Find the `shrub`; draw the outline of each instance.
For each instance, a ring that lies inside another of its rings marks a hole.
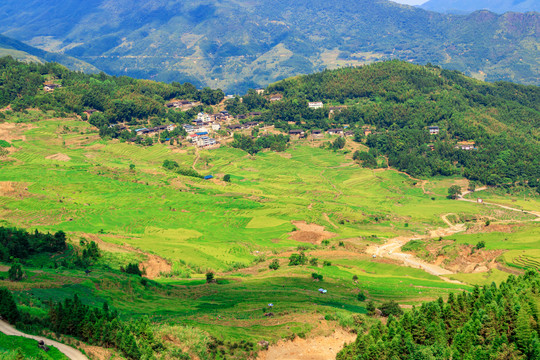
[[[399,316],[403,314],[403,310],[400,308],[398,303],[393,300],[390,300],[390,301],[383,303],[380,307],[381,312],[383,316],[387,317],[391,315],[395,316]]]
[[[278,259],[274,259],[269,265],[269,269],[273,270],[277,270],[281,267],[280,266]]]
[[[305,256],[304,252],[299,253],[301,254],[295,253],[293,253],[289,258],[289,266],[305,265],[307,261],[307,257]]]

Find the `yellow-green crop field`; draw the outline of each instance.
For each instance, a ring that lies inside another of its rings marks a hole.
[[[156,291],[149,292],[137,282],[115,283],[115,276],[99,269],[88,276],[71,271],[47,269],[23,282],[22,289],[29,297],[60,299],[77,292],[86,303],[98,304],[105,299],[121,311],[136,316],[148,314],[157,320],[196,326],[217,336],[257,339],[263,337],[275,340],[294,332],[308,332],[316,325],[299,320],[294,314],[336,312],[363,313],[365,304],[357,300],[358,291],[363,291],[375,301],[393,299],[402,303],[414,304],[488,281],[483,278],[455,275],[463,284],[450,283],[421,270],[401,266],[391,261],[384,262],[366,255],[361,251],[369,244],[398,236],[425,235],[431,230],[448,227],[440,216],[451,213],[464,217],[498,217],[504,220],[529,220],[530,216],[489,206],[447,199],[445,189],[457,179],[441,179],[425,184],[393,170],[369,170],[354,164],[343,153],[311,146],[307,143],[293,143],[285,153],[265,152],[251,156],[240,150],[227,147],[208,151],[160,144],[148,147],[99,139],[95,128],[77,119],[38,120],[41,113],[29,112],[27,123],[22,116],[11,141],[16,150],[0,161],[0,225],[47,231],[64,230],[75,244],[83,236],[97,236],[104,242],[141,250],[133,253],[107,253],[103,258],[115,271],[123,263],[153,254],[165,259],[175,268],[191,274],[191,278],[175,276],[156,279]],[[512,250],[504,255],[509,262],[526,250],[528,256],[540,259],[539,227],[531,223],[517,228],[514,233],[498,235],[494,233],[455,235],[459,242],[475,243],[484,238],[488,247]],[[164,160],[175,160],[184,168],[194,168],[204,175],[213,174],[214,180],[206,180],[178,175],[161,167]],[[318,257],[318,266],[288,267],[286,258],[300,246],[310,258]],[[262,320],[261,308],[271,302],[276,304],[274,312],[285,316],[281,322]],[[50,286],[36,286],[38,276],[55,278],[66,275],[70,280],[52,280]],[[294,230],[303,230],[292,222],[302,222],[316,230],[305,230],[304,237],[290,236]],[[216,271],[219,284],[204,284],[205,271]],[[274,257],[282,265],[276,272],[267,268]],[[323,283],[314,282],[311,277],[313,271],[324,276]],[[504,274],[489,274],[489,282],[503,280]],[[322,225],[327,235],[325,244],[318,235]],[[322,285],[329,293],[323,296],[316,291]],[[221,180],[224,174],[231,174],[230,184]],[[529,201],[531,208],[538,205],[537,198]],[[326,259],[330,266],[321,266]]]

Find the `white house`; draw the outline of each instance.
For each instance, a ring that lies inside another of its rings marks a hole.
[[[213,131],[217,131],[220,130],[221,126],[218,124],[212,124],[211,127]]]
[[[204,113],[203,114],[202,112],[197,115],[197,120],[198,120],[205,122],[210,122],[210,116],[208,114]]]
[[[308,105],[310,109],[318,109],[323,107],[323,103],[321,102],[309,102]]]

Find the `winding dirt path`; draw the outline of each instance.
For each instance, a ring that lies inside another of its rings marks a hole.
[[[89,360],[86,356],[76,349],[61,343],[51,340],[47,338],[38,336],[30,335],[20,332],[4,321],[0,320],[0,332],[10,336],[16,336],[23,337],[40,341],[44,341],[45,345],[55,347],[70,359],[75,360]]]
[[[196,167],[195,167],[200,157],[199,150],[198,152],[198,148],[196,145],[195,149],[196,157],[193,162],[192,167],[193,170],[197,171]]]
[[[400,251],[404,245],[413,240],[428,239],[449,236],[466,230],[465,224],[453,224],[448,220],[448,216],[456,214],[449,213],[441,216],[442,220],[448,225],[448,229],[441,228],[431,231],[428,236],[397,237],[387,240],[383,245],[371,245],[366,249],[366,253],[376,257],[388,258],[400,261],[405,265],[410,267],[422,269],[427,272],[433,275],[440,276],[444,281],[459,283],[458,281],[448,279],[442,276],[454,274],[453,272],[436,265],[424,261],[410,254],[404,253]],[[508,210],[524,213],[536,216],[534,220],[512,221],[519,222],[540,221],[540,212],[528,210],[523,210],[500,204],[487,202],[483,202],[483,204],[495,206]],[[466,191],[458,197],[458,201],[464,201],[474,203],[478,203],[474,200],[466,199],[462,197],[475,191]],[[488,187],[480,187],[477,191],[485,190]]]

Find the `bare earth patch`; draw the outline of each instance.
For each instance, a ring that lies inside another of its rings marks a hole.
[[[0,196],[4,197],[17,198],[25,198],[30,196],[26,183],[13,182],[7,181],[2,181],[0,184]]]
[[[46,157],[46,159],[52,160],[63,161],[70,161],[71,159],[70,157],[66,155],[61,153],[56,153],[58,154],[51,155]]]
[[[22,134],[28,130],[34,127],[33,125],[27,124],[4,123],[0,123],[0,140],[4,140],[10,142],[10,143],[14,140],[21,140],[26,141],[26,136]]]
[[[339,329],[329,336],[319,336],[306,339],[296,338],[292,341],[288,341],[280,340],[277,344],[270,346],[268,350],[260,353],[257,360],[326,360],[335,359],[336,355],[343,347],[346,343],[350,343],[356,339],[356,335]]]
[[[308,224],[304,221],[292,221],[292,224],[299,230],[289,233],[289,237],[294,240],[304,242],[315,244],[320,244],[324,240],[332,238],[338,235],[331,232],[325,231],[325,227],[315,224]]]
[[[172,270],[172,266],[164,259],[156,255],[143,252],[143,251],[134,248],[126,244],[120,245],[115,244],[103,241],[97,235],[91,234],[85,234],[85,237],[90,240],[95,241],[101,249],[111,252],[129,252],[143,254],[147,259],[143,262],[139,264],[140,269],[145,271],[145,277],[152,279],[159,277],[160,273],[167,273]]]

